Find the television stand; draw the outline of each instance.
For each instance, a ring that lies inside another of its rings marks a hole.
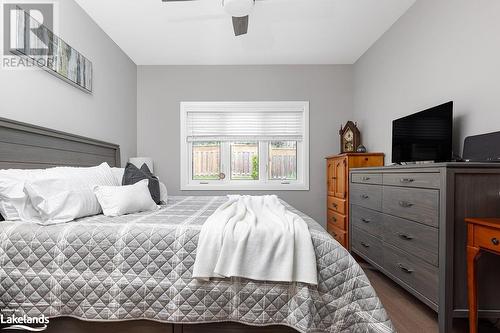
[[[473,163],[451,162],[358,169],[352,170],[350,174],[350,243],[353,252],[360,256],[438,313],[440,332],[451,332],[453,318],[468,317],[466,259],[466,247],[467,233],[465,217],[500,217],[500,165],[491,163]],[[478,284],[483,287],[479,291],[479,316],[500,318],[500,289],[496,288],[496,280],[500,274],[500,257],[484,255],[478,265]]]

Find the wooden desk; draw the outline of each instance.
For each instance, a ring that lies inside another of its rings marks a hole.
[[[500,255],[500,218],[493,218],[489,219],[466,219],[468,231],[467,244],[467,269],[469,316],[469,333],[477,333],[477,313],[478,309],[477,298],[477,278],[476,265],[482,251],[487,251],[495,254]]]

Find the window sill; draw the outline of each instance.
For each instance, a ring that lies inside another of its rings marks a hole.
[[[187,184],[181,185],[181,191],[309,191],[310,189],[308,184],[296,183],[292,183],[290,184],[254,184],[250,185],[230,184]]]

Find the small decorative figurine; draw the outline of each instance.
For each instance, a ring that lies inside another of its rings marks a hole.
[[[366,153],[367,151],[366,147],[363,145],[359,145],[357,149],[357,153]]]

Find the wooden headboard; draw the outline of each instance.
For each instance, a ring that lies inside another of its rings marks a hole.
[[[24,123],[3,118],[0,118],[0,169],[25,169],[46,168],[56,166],[94,166],[106,162],[113,167],[120,167],[120,149],[118,145],[113,144],[76,135]]]

